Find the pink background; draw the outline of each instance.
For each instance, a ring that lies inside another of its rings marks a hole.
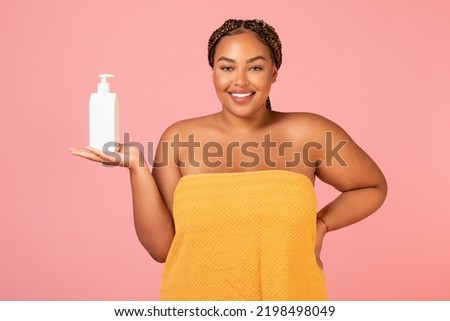
[[[0,300],[157,300],[162,266],[152,260],[138,242],[132,222],[131,197],[127,169],[107,168],[70,156],[68,146],[85,146],[88,140],[88,95],[96,89],[98,73],[109,72],[117,75],[110,85],[119,94],[122,133],[129,132],[133,141],[157,142],[163,130],[177,120],[218,111],[220,107],[213,88],[206,56],[206,45],[211,32],[227,18],[262,18],[275,26],[283,42],[284,61],[271,95],[273,108],[282,111],[308,111],[321,114],[337,122],[377,161],[388,179],[390,190],[385,204],[377,213],[359,224],[327,235],[323,257],[331,300],[450,300],[450,237],[449,172],[450,44],[450,2],[445,0],[319,1],[147,1],[141,0],[59,1],[0,0],[0,90],[1,122],[0,283]],[[317,192],[321,206],[337,194],[330,188],[318,183]]]

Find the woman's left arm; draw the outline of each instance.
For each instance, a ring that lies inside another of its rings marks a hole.
[[[343,129],[336,124],[328,120],[321,118],[315,121],[315,132],[321,139],[323,148],[318,151],[316,162],[317,167],[315,173],[320,180],[334,187],[342,193],[337,198],[328,204],[318,212],[317,231],[316,253],[320,264],[319,256],[324,235],[329,231],[336,230],[360,221],[376,211],[383,203],[387,194],[387,182],[379,167],[367,154],[364,150],[359,147]]]

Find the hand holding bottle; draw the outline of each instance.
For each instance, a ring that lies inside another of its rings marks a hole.
[[[92,161],[101,163],[107,166],[118,166],[125,167],[131,169],[136,169],[140,167],[146,167],[147,164],[141,152],[138,147],[130,145],[123,144],[119,144],[118,150],[114,152],[107,151],[103,151],[89,146],[84,148],[80,148],[72,147],[69,149],[72,154]]]
[[[120,166],[130,168],[146,167],[146,163],[144,158],[137,147],[129,145],[117,143],[119,136],[119,111],[117,94],[111,92],[107,79],[115,76],[111,74],[102,74],[98,76],[102,79],[97,86],[97,92],[91,94],[89,104],[89,146],[84,148],[70,148],[70,152],[74,155],[76,155],[92,161],[99,162],[107,166]]]

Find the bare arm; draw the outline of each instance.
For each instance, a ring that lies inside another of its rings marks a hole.
[[[317,220],[317,233],[316,252],[320,261],[319,255],[324,235],[329,231],[336,230],[360,221],[376,211],[383,203],[387,194],[387,183],[383,174],[376,164],[351,138],[344,130],[337,125],[323,118],[318,118],[313,126],[317,129],[315,135],[321,139],[322,146],[329,146],[318,151],[317,160],[316,176],[324,182],[331,185],[341,192],[339,196],[319,211],[317,215],[323,220]]]
[[[326,183],[331,185],[341,192],[337,198],[319,211],[318,216],[322,218],[327,224],[330,230],[335,230],[350,225],[363,219],[373,213],[381,206],[385,199],[387,192],[387,183],[380,169],[370,157],[338,126],[334,124],[330,124],[329,134],[325,135],[326,139],[333,140],[325,143],[333,147],[338,147],[339,142],[344,142],[338,154],[330,152],[332,148],[321,150],[319,165],[316,170],[316,176]]]
[[[72,154],[94,161],[115,166],[121,166],[129,168],[132,194],[134,223],[138,238],[143,246],[156,261],[164,263],[174,235],[174,227],[172,217],[169,210],[160,193],[157,185],[150,171],[147,163],[138,148],[133,146],[121,145],[120,150],[116,153],[103,153],[102,151],[88,147],[84,149],[72,148],[70,150]]]
[[[163,200],[155,181],[151,174],[146,162],[144,167],[132,167],[129,169],[132,194],[134,223],[137,235],[141,243],[144,247],[155,260],[161,263],[165,262],[168,252],[174,236],[174,226],[171,214]]]

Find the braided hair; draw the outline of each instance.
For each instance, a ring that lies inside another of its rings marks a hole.
[[[265,45],[269,48],[271,57],[277,69],[280,68],[282,61],[282,51],[281,42],[278,35],[272,26],[262,20],[255,19],[251,20],[244,20],[230,19],[225,21],[223,25],[213,32],[208,43],[208,61],[210,66],[214,67],[214,57],[217,45],[223,36],[231,36],[239,34],[249,30],[255,33],[256,37]],[[271,105],[269,96],[266,101],[266,108],[271,111]]]

